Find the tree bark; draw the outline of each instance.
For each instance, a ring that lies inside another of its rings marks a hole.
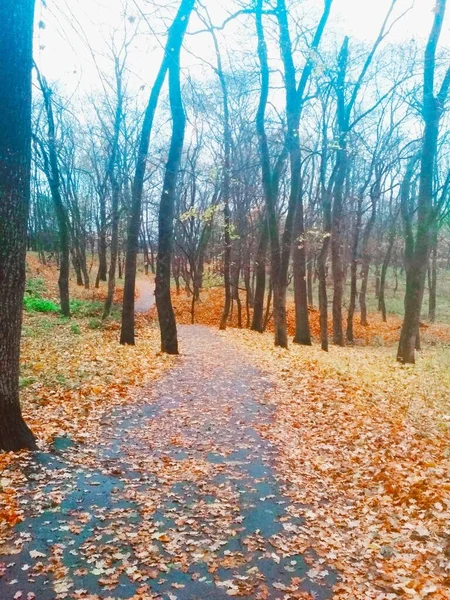
[[[0,88],[2,103],[0,114],[0,366],[0,451],[16,451],[22,449],[36,449],[35,439],[22,417],[19,398],[19,365],[23,299],[25,284],[25,270],[27,229],[30,195],[31,145],[31,83],[34,0],[4,0],[0,4],[0,21],[2,25],[2,33],[0,37]]]
[[[125,267],[125,277],[123,303],[121,337],[119,341],[123,344],[135,344],[135,321],[134,308],[135,296],[136,264],[139,242],[139,233],[141,218],[142,195],[151,131],[161,89],[165,79],[166,73],[175,56],[179,53],[189,17],[192,11],[195,0],[182,0],[177,14],[169,31],[164,57],[150,95],[143,122],[139,146],[135,176],[132,191],[132,204],[129,218]]]
[[[186,123],[186,117],[182,100],[180,73],[180,56],[182,43],[189,19],[195,0],[183,0],[180,9],[169,36],[171,38],[169,72],[169,95],[172,119],[172,136],[168,159],[166,165],[159,215],[159,232],[157,266],[155,284],[155,295],[161,334],[161,351],[170,354],[178,354],[178,344],[176,322],[171,300],[170,285],[170,273],[173,239],[173,224],[176,187],[183,147]]]
[[[429,318],[430,322],[434,323],[436,319],[437,281],[437,236],[435,236],[430,263],[429,270]]]
[[[388,246],[386,253],[384,257],[381,270],[380,281],[380,288],[378,302],[378,308],[382,315],[383,322],[387,322],[387,313],[385,295],[386,281],[387,273],[391,260],[393,248],[395,240],[395,221],[392,225],[391,231],[389,235]]]
[[[354,314],[356,306],[357,290],[357,278],[358,256],[359,242],[362,219],[362,209],[363,195],[360,193],[357,203],[357,211],[354,235],[353,240],[351,258],[351,284],[349,306],[347,321],[347,328],[346,332],[347,342],[352,343],[354,342],[354,333],[353,329],[354,319]]]
[[[256,281],[254,299],[254,305],[251,329],[261,333],[264,331],[264,302],[266,283],[266,259],[268,243],[268,230],[265,212],[261,219],[261,231],[255,263]]]
[[[294,291],[296,322],[296,327],[294,339],[294,343],[305,345],[311,345],[311,339],[308,314],[308,299],[306,269],[306,242],[304,237],[305,233],[302,195],[302,188],[298,195],[299,200],[297,206],[295,230],[296,236],[294,243],[293,259],[294,267]]]
[[[438,147],[439,125],[450,84],[450,68],[447,72],[439,92],[436,97],[434,90],[435,67],[437,46],[441,33],[446,7],[446,0],[437,0],[433,24],[428,41],[425,53],[424,65],[423,108],[424,131],[422,144],[417,215],[417,231],[411,247],[410,255],[406,266],[407,274],[405,302],[405,313],[396,360],[403,363],[415,363],[415,354],[416,340],[419,333],[420,318],[429,258],[432,242],[432,233],[437,217],[433,202],[433,191],[436,159]]]
[[[44,162],[44,169],[49,185],[57,219],[59,232],[60,258],[58,284],[60,296],[61,312],[66,317],[70,317],[69,290],[70,258],[69,233],[69,228],[67,212],[62,199],[61,190],[61,181],[56,142],[55,124],[53,110],[52,91],[49,87],[44,77],[37,70],[39,82],[43,97],[48,129],[47,150],[42,142],[39,144]]]

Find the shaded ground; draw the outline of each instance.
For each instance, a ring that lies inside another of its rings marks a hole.
[[[281,493],[272,467],[276,450],[258,434],[258,427],[266,427],[273,413],[268,401],[272,390],[268,380],[216,331],[201,326],[180,328],[183,354],[173,369],[153,387],[142,390],[134,407],[117,409],[105,422],[101,437],[78,447],[66,439],[58,439],[53,454],[38,454],[27,475],[21,502],[27,513],[25,521],[18,526],[0,560],[0,599],[23,598],[45,600],[60,598],[163,598],[169,600],[219,599],[235,596],[257,599],[332,598],[331,587],[336,578],[326,564],[305,547],[296,546],[296,531],[302,521],[292,516],[297,510]]]

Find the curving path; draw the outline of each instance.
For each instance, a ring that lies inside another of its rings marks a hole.
[[[235,596],[254,600],[307,598],[330,599],[336,575],[312,551],[297,546],[296,531],[302,522],[292,517],[290,501],[281,494],[273,466],[277,450],[260,436],[257,428],[272,419],[271,383],[218,332],[203,326],[180,327],[181,344],[185,351],[171,371],[155,385],[141,391],[133,408],[116,411],[105,423],[102,438],[82,447],[65,447],[61,440],[54,455],[38,455],[23,492],[29,500],[28,519],[17,528],[19,537],[10,544],[16,553],[1,557],[0,596],[1,600],[24,599],[53,600],[57,598],[111,599],[220,600]]]

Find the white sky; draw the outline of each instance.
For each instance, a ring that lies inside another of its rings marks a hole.
[[[77,90],[82,95],[95,87],[98,79],[93,60],[83,38],[88,39],[96,54],[105,50],[105,40],[110,39],[112,30],[123,27],[124,4],[128,4],[127,14],[139,15],[138,6],[148,15],[149,25],[162,34],[165,30],[174,7],[178,6],[179,0],[155,0],[153,4],[144,0],[46,0],[47,9],[38,3],[35,23],[42,21],[46,27],[42,29],[37,26],[35,41],[37,62],[50,81],[59,81],[70,94]],[[391,0],[334,0],[327,35],[339,38],[346,34],[357,40],[372,40],[376,35]],[[432,22],[435,0],[397,0],[396,15],[413,5],[411,10],[394,28],[389,38],[390,42],[401,43],[413,38],[419,41],[427,37]],[[145,96],[159,62],[164,38],[157,41],[150,36],[141,36],[135,43],[130,51],[130,68],[146,86]],[[228,12],[233,12],[236,8],[234,0],[203,0],[215,22],[220,23]],[[245,35],[245,27],[236,23],[227,28],[223,38],[229,53],[241,51],[241,35]],[[291,0],[305,16],[305,20],[311,21],[311,13],[319,16],[324,0]],[[188,39],[188,45],[196,56],[206,56],[209,43],[208,35]],[[450,47],[450,7],[448,8],[440,47]],[[183,64],[198,64],[198,60],[184,53]],[[98,62],[103,67],[109,63],[98,54]],[[149,26],[142,22],[142,32],[149,31]],[[150,15],[155,12],[154,4],[160,5],[157,14]],[[194,28],[199,27],[194,18],[191,24]],[[166,16],[166,22],[161,20],[160,16]]]

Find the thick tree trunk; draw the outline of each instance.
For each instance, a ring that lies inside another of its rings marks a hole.
[[[31,143],[31,91],[32,41],[34,6],[34,0],[3,0],[0,4],[0,20],[2,28],[0,39],[0,95],[2,99],[2,107],[0,113],[0,366],[0,450],[13,451],[36,448],[34,436],[23,420],[19,399],[19,364],[23,298],[25,285],[25,268],[27,229],[30,195]]]
[[[434,94],[434,83],[436,52],[445,14],[446,0],[437,0],[433,24],[425,51],[424,70],[424,86],[423,117],[425,124],[422,146],[419,189],[417,212],[417,230],[415,238],[411,245],[406,267],[407,273],[407,280],[405,302],[405,315],[397,355],[397,361],[404,363],[414,363],[416,339],[419,333],[420,317],[429,258],[433,238],[432,234],[435,224],[437,215],[433,206],[433,193],[436,157],[438,148],[439,124],[450,83],[450,68],[447,73],[437,97]]]

